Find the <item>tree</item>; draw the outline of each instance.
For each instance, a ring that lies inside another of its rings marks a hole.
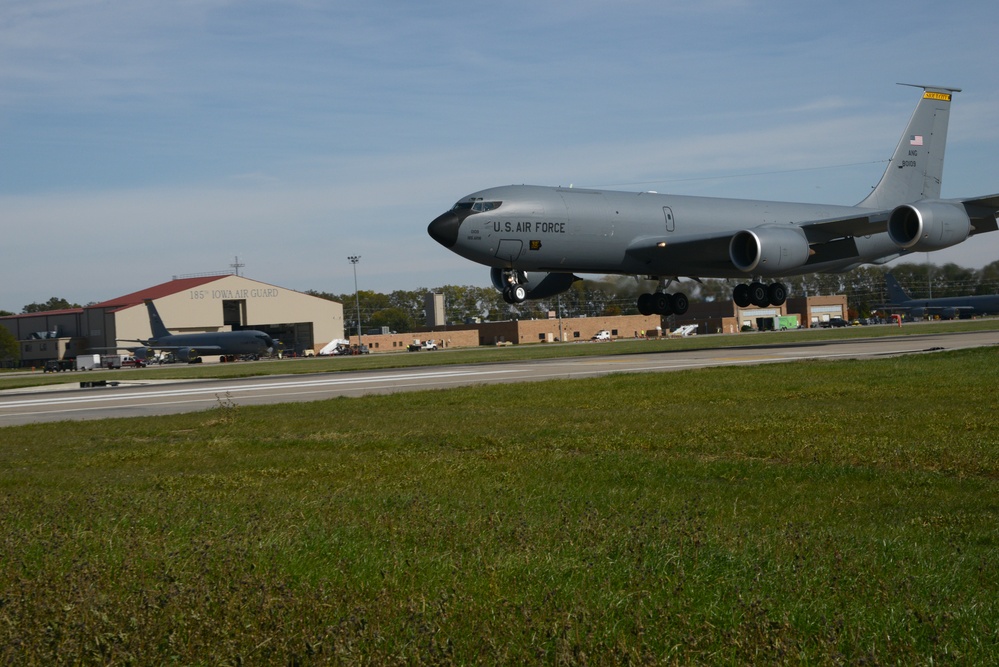
[[[62,298],[52,297],[45,303],[32,303],[24,306],[21,313],[34,313],[68,309],[81,308],[80,304],[71,303]]]
[[[390,307],[375,311],[370,317],[367,325],[369,329],[380,329],[387,326],[391,332],[404,333],[414,330],[413,320],[409,312],[403,309],[394,307]]]
[[[20,358],[20,346],[14,336],[6,327],[0,326],[0,364],[7,365],[9,364],[14,365]]]
[[[14,315],[15,313],[1,309],[0,310],[0,317]]]

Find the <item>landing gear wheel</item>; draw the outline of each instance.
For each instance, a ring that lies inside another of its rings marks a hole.
[[[503,291],[503,298],[506,303],[513,305],[519,304],[526,300],[526,290],[523,286],[517,285],[508,285]]]
[[[785,286],[778,282],[774,282],[767,288],[769,304],[775,306],[780,306],[785,303],[787,296],[787,290]]]
[[[749,286],[745,284],[737,284],[733,291],[733,300],[739,308],[746,308],[751,305],[750,292]]]
[[[762,283],[758,282],[754,282],[749,285],[750,303],[758,307],[766,307],[770,305],[767,287]]]
[[[686,295],[681,292],[679,292],[672,295],[670,299],[670,304],[673,314],[678,315],[682,315],[686,313],[689,307],[689,301]]]
[[[649,316],[654,314],[653,295],[648,293],[643,293],[638,298],[637,303],[637,307],[640,313],[645,316]]]
[[[652,302],[655,314],[664,315],[662,316],[670,315],[672,312],[670,295],[660,292],[652,295]]]

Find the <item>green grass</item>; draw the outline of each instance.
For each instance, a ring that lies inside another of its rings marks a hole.
[[[627,663],[994,664],[999,660],[999,400],[994,388],[997,351],[985,348],[873,361],[814,362],[472,388],[249,408],[225,402],[206,412],[157,418],[0,428],[0,662],[28,664]]]

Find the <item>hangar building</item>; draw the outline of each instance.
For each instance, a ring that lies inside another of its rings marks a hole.
[[[344,337],[343,307],[339,303],[230,274],[178,279],[80,309],[19,315],[0,318],[0,325],[5,326],[21,343],[22,365],[32,365],[48,360],[75,356],[89,351],[100,352],[129,340],[147,339],[152,335],[144,300],[152,300],[167,328],[173,333],[209,332],[245,329],[258,329],[281,341],[286,351],[316,350],[331,340]]]

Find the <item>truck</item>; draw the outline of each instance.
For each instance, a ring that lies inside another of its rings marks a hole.
[[[414,339],[412,344],[408,345],[408,351],[419,351],[423,350],[432,351],[439,349],[434,339],[421,342],[420,340]]]
[[[101,354],[82,354],[76,356],[76,370],[93,370],[96,368],[100,368],[101,362]]]
[[[103,368],[110,369],[114,368],[119,369],[122,367],[122,359],[121,355],[115,354],[109,354],[107,355],[100,355],[100,367]]]
[[[55,372],[70,371],[74,370],[74,362],[70,359],[62,359],[58,360],[52,360],[46,361],[43,371],[44,373]]]

